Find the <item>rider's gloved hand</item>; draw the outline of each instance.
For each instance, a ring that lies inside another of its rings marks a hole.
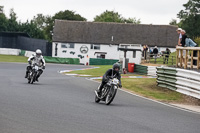
[[[42,69],[45,69],[45,66],[43,66]]]
[[[122,86],[123,85],[119,84],[119,87],[122,88]]]

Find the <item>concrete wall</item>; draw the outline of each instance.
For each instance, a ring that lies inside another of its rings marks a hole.
[[[20,55],[18,54],[22,51],[20,49],[16,49],[4,48],[0,48],[0,54],[7,55]]]

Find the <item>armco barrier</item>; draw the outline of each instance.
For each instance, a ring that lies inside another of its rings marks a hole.
[[[134,72],[144,75],[155,76],[156,76],[156,70],[157,70],[155,66],[145,66],[137,64],[135,64],[134,68]]]
[[[54,63],[69,64],[80,64],[80,62],[79,58],[60,58],[56,57],[44,56],[45,61],[48,63]]]
[[[173,90],[174,90],[181,93],[192,96],[196,98],[200,99],[200,82],[199,76],[200,78],[200,73],[193,71],[180,69],[176,68],[162,67],[157,67],[157,85],[161,87],[167,88]]]
[[[104,59],[94,58],[90,58],[89,61],[89,65],[112,65],[117,62],[120,60],[108,59]]]
[[[134,67],[134,72],[145,75],[147,75],[147,66],[139,65],[140,64],[135,64]]]

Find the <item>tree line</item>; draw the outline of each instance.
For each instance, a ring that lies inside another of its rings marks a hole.
[[[87,21],[87,19],[85,18],[73,11],[67,10],[63,11],[59,11],[59,12],[52,16],[48,15],[44,16],[43,14],[38,14],[31,19],[24,22],[17,21],[17,14],[13,11],[15,10],[11,8],[9,16],[7,18],[3,11],[4,6],[0,6],[0,32],[2,31],[19,32],[25,32],[29,34],[32,38],[44,39],[50,41],[52,41],[52,33],[55,20],[56,19],[66,20],[79,21]],[[179,23],[178,24],[176,19],[172,19],[170,23],[168,24],[172,25],[176,25],[186,30],[188,35],[192,38],[194,39],[194,38],[198,41],[200,41],[200,25],[199,27],[200,21],[200,1],[198,0],[190,0],[185,4],[182,6],[186,9],[180,11],[177,15],[177,18],[181,19]],[[118,12],[107,10],[99,15],[98,15],[94,18],[94,22],[107,22],[128,23],[139,24],[141,23],[140,19],[134,18],[126,18],[119,14]]]
[[[30,22],[28,19],[27,21],[23,23],[19,21],[18,23],[17,18],[17,16],[13,9],[10,10],[9,18],[8,16],[7,18],[3,11],[3,6],[0,6],[0,33],[1,31],[18,32],[25,32],[29,34],[32,38],[45,39],[49,41],[52,41],[52,33],[55,20],[56,19],[66,20],[79,21],[87,21],[87,19],[85,18],[73,11],[68,10],[57,12],[54,16],[50,16],[50,15],[45,16],[42,14],[38,14],[31,19]],[[121,16],[118,12],[110,11],[106,11],[99,15],[98,15],[94,18],[94,22],[109,22],[126,23],[141,24],[140,19],[133,18],[129,18],[127,19]]]

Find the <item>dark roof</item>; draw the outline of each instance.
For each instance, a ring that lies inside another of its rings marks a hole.
[[[20,32],[0,32],[0,36],[20,36],[29,37],[30,38],[29,34],[28,33]]]
[[[133,24],[111,23],[90,22],[80,21],[55,20],[55,24],[53,32],[53,42],[64,42],[83,43],[87,43],[108,44],[123,44],[121,43],[128,44],[146,44],[149,46],[154,46],[156,45],[162,47],[175,47],[176,44],[178,40],[178,36],[176,32],[177,27],[176,26],[164,25],[153,25]],[[113,37],[113,42],[112,39],[112,35]]]

